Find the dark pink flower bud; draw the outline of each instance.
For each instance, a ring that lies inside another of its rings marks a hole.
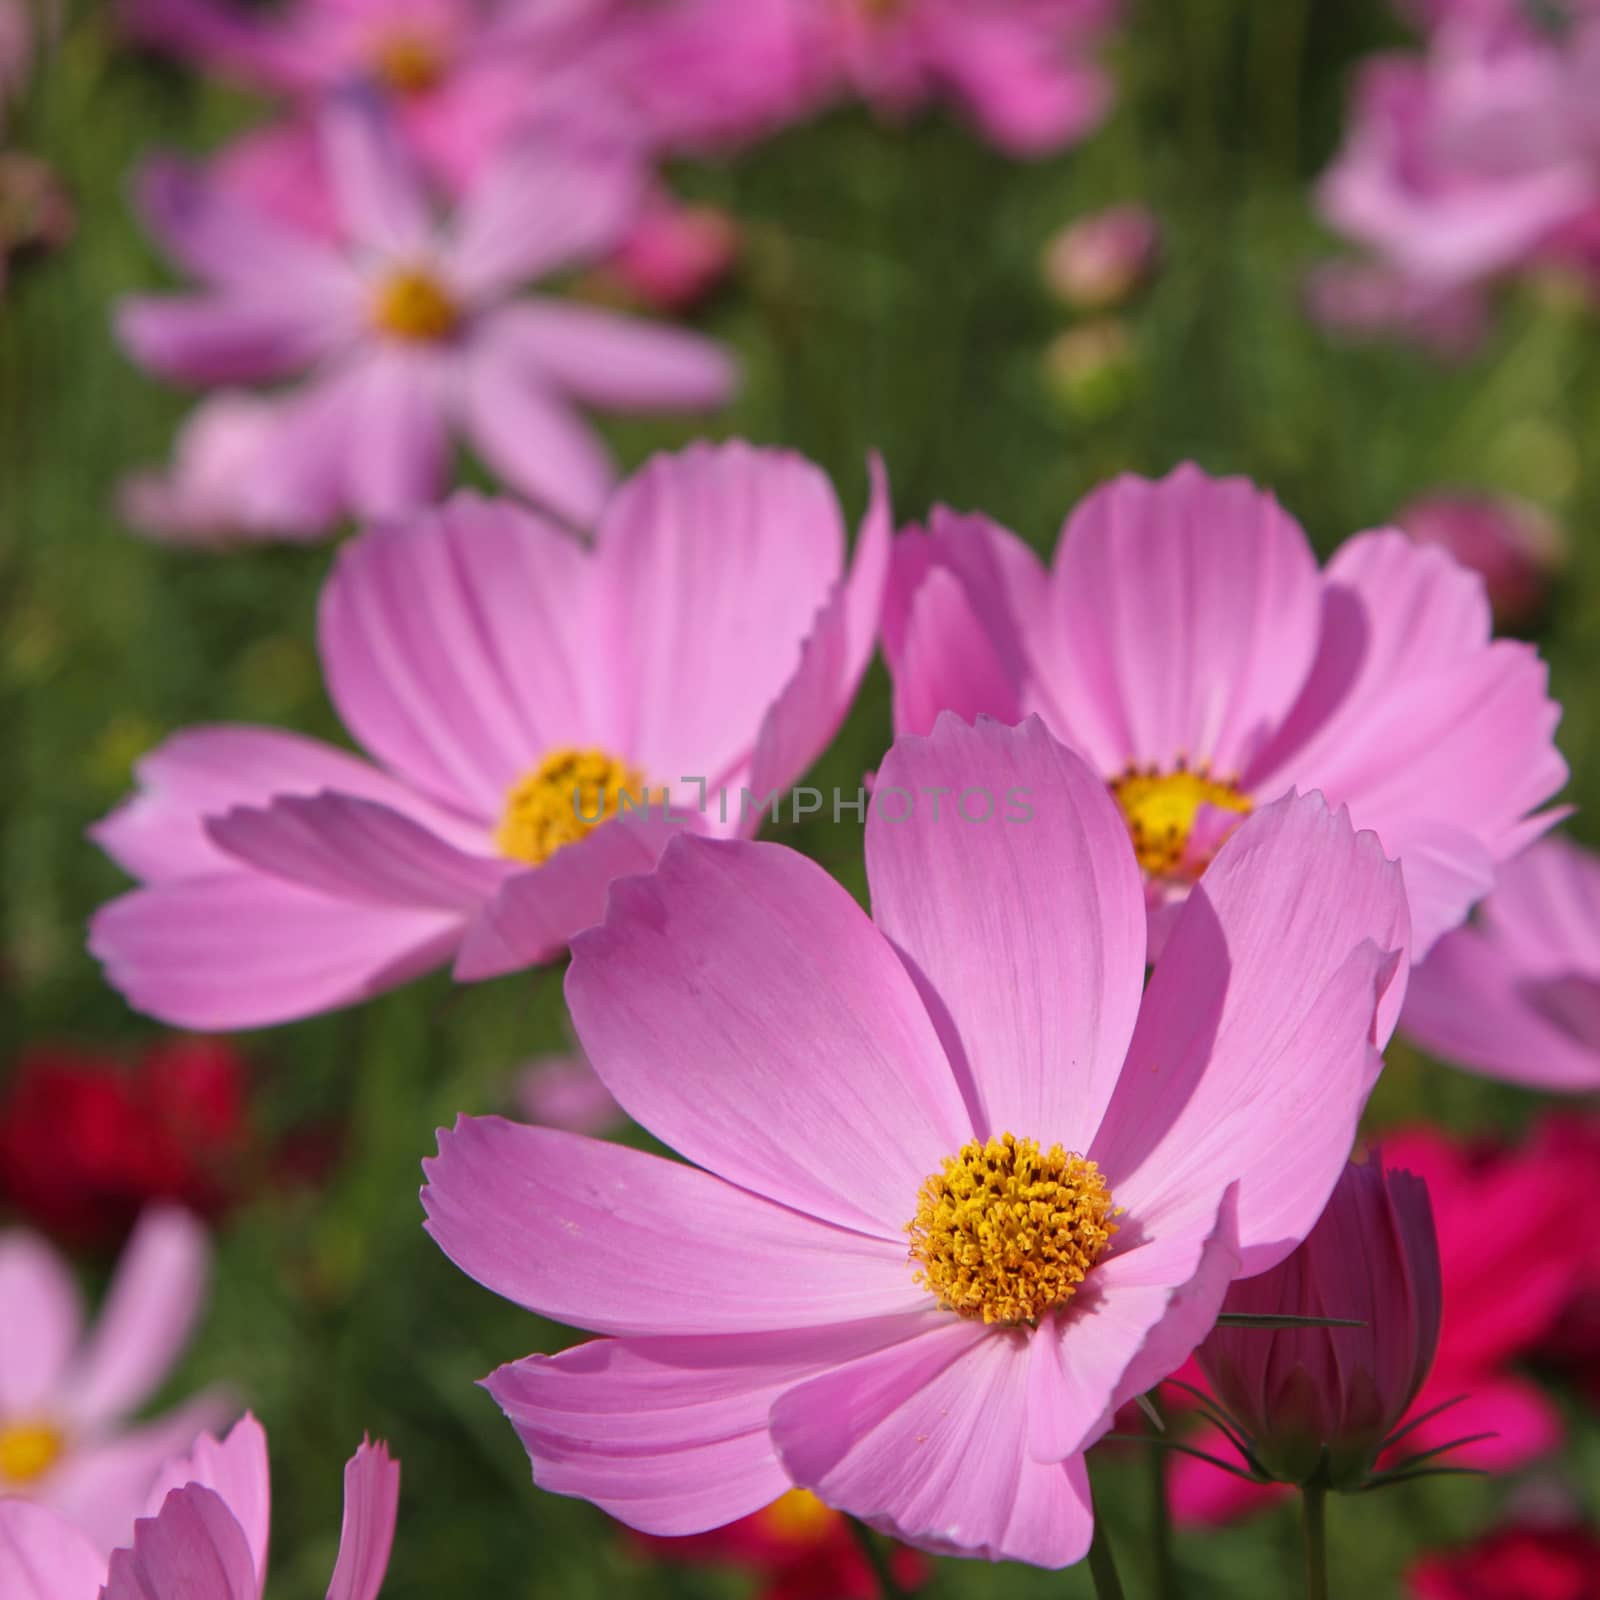
[[[1280,1481],[1354,1489],[1367,1479],[1389,1434],[1409,1408],[1430,1369],[1439,1335],[1441,1298],[1440,1264],[1428,1188],[1409,1171],[1386,1171],[1376,1151],[1366,1162],[1347,1166],[1320,1220],[1300,1246],[1270,1271],[1231,1285],[1222,1313],[1353,1319],[1361,1327],[1292,1327],[1272,1329],[1217,1325],[1196,1353],[1208,1381],[1264,1468]]]
[[[1439,493],[1419,498],[1398,514],[1397,522],[1418,543],[1438,545],[1482,577],[1497,621],[1505,626],[1518,627],[1536,619],[1545,604],[1551,578],[1565,560],[1565,542],[1559,527],[1538,508],[1515,497],[1462,493]]]
[[[1083,217],[1057,231],[1045,247],[1044,270],[1047,285],[1061,301],[1078,310],[1103,310],[1122,304],[1145,283],[1155,269],[1160,250],[1160,225],[1147,207],[1126,203]]]

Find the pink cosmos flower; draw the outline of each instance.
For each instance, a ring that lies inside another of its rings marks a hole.
[[[1020,156],[1044,155],[1083,137],[1097,126],[1110,107],[1111,87],[1094,54],[1119,12],[1116,0],[990,0],[980,7],[965,0],[745,0],[735,9],[718,0],[687,0],[647,12],[632,28],[621,76],[650,126],[669,144],[698,148],[750,138],[809,114],[845,92],[861,96],[890,117],[906,116],[938,96],[954,100],[995,145]]]
[[[474,979],[548,959],[601,914],[610,879],[649,868],[667,835],[688,825],[726,834],[756,829],[762,810],[739,803],[743,785],[762,796],[796,781],[835,734],[871,656],[888,554],[889,512],[881,473],[848,577],[843,518],[827,478],[801,458],[733,443],[656,458],[613,498],[591,547],[514,506],[461,495],[440,511],[367,533],[343,549],[322,598],[318,637],[329,693],[371,761],[286,731],[219,726],[178,733],[139,764],[140,792],[95,828],[94,839],[143,885],[97,913],[89,940],[112,982],[141,1010],[207,1031],[259,1026],[348,1005],[453,960],[457,978]],[[624,794],[652,808],[618,815]],[[677,802],[669,819],[658,801],[663,789]]]
[[[1600,857],[1561,836],[1544,839],[1502,868],[1475,921],[1442,940],[1415,974],[1405,1020],[1407,1034],[1435,1056],[1484,1075],[1547,1090],[1582,1093],[1600,1088]]]
[[[167,1462],[145,1517],[134,1525],[129,1543],[111,1553],[109,1565],[70,1522],[42,1508],[0,1500],[0,1593],[14,1600],[261,1600],[266,1582],[270,1515],[270,1482],[266,1435],[254,1417],[246,1414],[221,1441],[203,1434],[188,1458]],[[383,1445],[364,1441],[345,1468],[343,1522],[337,1560],[327,1591],[328,1600],[375,1600],[387,1570],[396,1519],[400,1470]]]
[[[1529,1521],[1504,1525],[1468,1546],[1427,1555],[1411,1567],[1406,1578],[1409,1600],[1594,1600],[1600,1593],[1600,1538],[1593,1527],[1583,1522],[1542,1523]]]
[[[522,1436],[541,1487],[586,1498],[645,1533],[692,1534],[752,1513],[795,1485],[922,1548],[1061,1566],[1084,1555],[1093,1523],[1082,1451],[1108,1428],[1116,1408],[1178,1365],[1210,1326],[1229,1280],[1273,1266],[1310,1229],[1341,1169],[1403,990],[1407,911],[1397,868],[1316,796],[1285,798],[1245,824],[1187,903],[1147,990],[1142,887],[1122,819],[1098,778],[1034,719],[1015,729],[943,718],[931,738],[901,738],[880,767],[865,836],[873,919],[815,863],[779,845],[676,838],[653,875],[613,885],[605,923],[576,940],[566,991],[582,1047],[628,1115],[696,1166],[498,1118],[461,1118],[426,1165],[428,1230],[459,1268],[516,1303],[604,1338],[504,1367],[485,1381]],[[1016,1240],[1008,1206],[1024,1196],[1050,1220],[1036,1239]]]
[[[1337,259],[1319,264],[1307,273],[1302,289],[1308,315],[1326,331],[1355,339],[1396,338],[1413,342],[1445,360],[1460,360],[1471,356],[1481,346],[1489,328],[1489,298],[1479,285],[1438,286],[1418,282],[1378,263]]]
[[[525,1066],[519,1075],[516,1089],[519,1110],[533,1123],[585,1134],[601,1134],[622,1125],[626,1120],[612,1095],[580,1051],[568,1054],[541,1057]]]
[[[342,230],[336,246],[265,216],[171,159],[146,166],[139,193],[148,222],[175,258],[206,285],[200,293],[125,300],[116,321],[132,357],[163,377],[201,385],[250,383],[311,372],[307,386],[283,400],[271,443],[238,493],[253,520],[330,524],[343,514],[390,517],[436,500],[447,479],[452,434],[463,438],[506,483],[579,525],[593,523],[614,481],[610,457],[576,411],[575,401],[619,409],[704,409],[723,403],[736,384],[733,363],[722,347],[696,334],[549,297],[514,297],[523,282],[606,253],[630,224],[639,198],[636,169],[628,158],[528,145],[496,164],[469,192],[448,229],[436,229],[420,184],[371,102],[344,98],[328,107],[321,124],[324,156]]]
[[[184,1211],[158,1206],[146,1212],[124,1250],[95,1329],[85,1338],[78,1287],[66,1262],[37,1235],[17,1228],[0,1233],[0,1305],[5,1306],[5,1336],[0,1342],[0,1496],[25,1498],[64,1516],[101,1555],[127,1536],[164,1461],[189,1447],[197,1434],[226,1416],[226,1403],[217,1393],[203,1395],[151,1422],[129,1427],[124,1421],[162,1382],[180,1355],[203,1304],[210,1254],[202,1226]],[[11,1600],[12,1588],[0,1582],[0,1593]]]
[[[1126,475],[1091,493],[1066,521],[1051,572],[1016,537],[984,518],[935,509],[926,531],[915,527],[898,539],[882,627],[898,731],[926,731],[942,708],[1012,720],[1031,711],[1090,761],[1118,799],[1146,873],[1158,945],[1164,920],[1241,817],[1292,787],[1321,790],[1403,862],[1419,956],[1489,890],[1496,868],[1551,825],[1553,813],[1528,814],[1562,785],[1566,769],[1551,740],[1559,709],[1545,696],[1546,669],[1529,646],[1494,640],[1481,582],[1438,551],[1420,549],[1394,530],[1364,534],[1346,543],[1321,574],[1302,530],[1269,496],[1242,479],[1214,479],[1187,465],[1158,483]]]
[[[1516,497],[1464,492],[1437,492],[1416,499],[1396,514],[1397,524],[1419,544],[1436,544],[1482,578],[1497,622],[1508,628],[1524,627],[1536,621],[1544,609],[1552,580],[1566,558],[1566,540],[1560,527],[1536,505]]]

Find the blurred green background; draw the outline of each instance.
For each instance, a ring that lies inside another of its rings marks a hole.
[[[1570,528],[1573,554],[1543,631],[1577,803],[1600,794],[1600,448],[1600,322],[1571,296],[1519,289],[1478,356],[1450,367],[1405,349],[1332,343],[1299,310],[1300,274],[1330,248],[1311,214],[1308,184],[1335,146],[1351,63],[1404,34],[1378,0],[1150,0],[1135,7],[1115,56],[1123,92],[1108,128],[1078,150],[1038,166],[1009,163],[937,116],[899,130],[852,111],[791,131],[731,163],[676,171],[679,192],[726,205],[748,230],[742,270],[699,319],[741,352],[749,382],[715,431],[791,446],[820,461],[858,512],[868,449],[885,453],[901,518],[920,517],[934,500],[987,510],[1045,550],[1082,492],[1121,469],[1160,474],[1184,458],[1271,485],[1324,551],[1426,490],[1446,485],[1512,490],[1544,505]],[[12,142],[55,163],[77,201],[80,232],[65,253],[16,272],[0,312],[0,720],[3,729],[0,1074],[32,1039],[135,1045],[158,1032],[101,983],[82,946],[85,916],[123,883],[82,832],[126,790],[134,757],[180,725],[218,719],[271,722],[337,738],[312,647],[313,604],[333,547],[184,552],[143,543],[117,521],[113,489],[129,468],[163,460],[188,399],[145,380],[114,349],[107,312],[117,294],[169,281],[130,217],[125,190],[133,158],[159,142],[204,152],[261,116],[260,107],[117,45],[101,10],[79,8],[18,112]],[[214,1378],[230,1381],[268,1425],[274,1461],[274,1596],[321,1596],[337,1543],[340,1466],[364,1430],[388,1438],[404,1465],[403,1512],[386,1596],[737,1595],[742,1579],[648,1564],[591,1508],[534,1491],[519,1443],[474,1381],[503,1360],[570,1342],[457,1274],[421,1233],[418,1162],[456,1111],[506,1110],[515,1066],[566,1041],[556,971],[463,990],[436,979],[356,1011],[248,1039],[267,1125],[341,1124],[344,1156],[322,1194],[260,1201],[222,1235],[212,1308],[172,1395]],[[1132,360],[1065,401],[1045,379],[1044,349],[1071,321],[1040,287],[1042,241],[1070,216],[1130,198],[1153,205],[1167,233],[1165,269],[1121,319]],[[1508,1484],[1445,1479],[1333,1505],[1335,1592],[1388,1594],[1412,1552],[1480,1531]],[[1538,1101],[1440,1068],[1397,1046],[1371,1112],[1373,1127],[1426,1115],[1460,1129],[1520,1127]],[[1264,1597],[1292,1592],[1297,1532],[1281,1510],[1242,1527],[1182,1543],[1189,1595]],[[1101,1494],[1133,1596],[1146,1592],[1145,1489],[1137,1461],[1100,1461]],[[1088,1595],[1089,1577],[941,1562],[930,1595]],[[877,668],[823,772],[851,789],[888,739],[887,683]],[[1575,1405],[1569,1453],[1535,1473],[1596,1496],[1600,1431]],[[859,830],[848,823],[787,833],[861,890]],[[627,465],[690,436],[686,426],[626,423],[608,429]]]

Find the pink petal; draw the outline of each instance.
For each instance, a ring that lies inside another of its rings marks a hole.
[[[446,413],[454,376],[447,359],[432,351],[415,352],[384,347],[362,363],[347,482],[351,511],[362,517],[394,517],[429,506],[438,499],[446,486],[450,452]]]
[[[33,1417],[53,1404],[74,1352],[82,1329],[82,1306],[75,1280],[66,1262],[38,1235],[19,1227],[0,1232],[0,1303],[8,1307],[8,1333],[0,1345],[0,1417]]]
[[[191,728],[174,735],[139,760],[134,771],[139,791],[91,829],[89,836],[132,876],[153,882],[226,870],[229,859],[208,836],[206,820],[239,806],[264,805],[277,796],[333,791],[370,800],[405,814],[459,847],[483,835],[460,818],[432,805],[370,763],[316,740],[270,728],[217,725]]]
[[[132,360],[161,376],[180,382],[208,386],[259,381],[291,375],[313,364],[332,348],[341,330],[332,322],[291,301],[268,302],[234,293],[212,296],[137,296],[121,299],[114,314],[118,339]]]
[[[1513,969],[1529,976],[1556,978],[1576,975],[1600,980],[1600,857],[1562,836],[1550,836],[1506,863],[1498,874],[1492,898],[1483,907],[1483,923]]]
[[[624,485],[607,509],[597,537],[599,600],[612,650],[610,667],[628,687],[635,722],[627,745],[654,780],[675,783],[696,774],[714,787],[749,758],[764,716],[800,666],[803,646],[842,571],[846,532],[832,485],[818,469],[795,455],[736,443],[700,444],[672,456],[658,456]]]
[[[378,97],[351,90],[331,97],[324,103],[318,125],[324,164],[340,224],[347,241],[381,255],[413,263],[428,247],[432,230],[425,188],[391,120]]]
[[[797,1484],[814,1490],[824,1501],[924,1549],[1058,1568],[1080,1560],[1087,1551],[1093,1520],[1082,1458],[1046,1465],[1033,1461],[1026,1451],[1029,1332],[951,1318],[919,1338],[861,1359],[786,1391],[772,1408],[772,1435],[784,1466]]]
[[[376,1600],[387,1571],[397,1516],[401,1467],[390,1458],[386,1444],[364,1441],[345,1468],[343,1516],[338,1558],[327,1592],[327,1600]]]
[[[1092,493],[1074,512],[1063,533],[1053,575],[1058,624],[1064,631],[1063,660],[1051,684],[1066,720],[1062,733],[1104,774],[1149,763],[1167,771],[1181,760],[1228,778],[1241,772],[1291,707],[1315,650],[1319,598],[1315,563],[1301,528],[1269,496],[1242,479],[1216,479],[1184,466],[1159,483],[1126,476]]]
[[[343,547],[321,602],[318,640],[331,697],[351,732],[375,755],[410,782],[487,824],[499,821],[509,789],[553,749],[564,745],[618,747],[616,732],[598,686],[584,548],[557,527],[512,505],[462,494],[434,513],[370,532]]]
[[[726,403],[738,387],[738,369],[732,354],[720,343],[688,329],[570,301],[541,299],[524,301],[501,312],[496,319],[496,340],[514,347],[520,360],[554,391],[569,395],[590,406],[617,411],[712,410]]]
[[[208,1432],[196,1440],[191,1454],[166,1463],[150,1495],[150,1515],[158,1514],[168,1494],[193,1482],[214,1491],[222,1499],[244,1532],[259,1583],[264,1586],[268,1568],[271,1510],[270,1471],[266,1433],[251,1413],[239,1419],[220,1442]]]
[[[880,767],[865,838],[875,921],[906,955],[942,1028],[951,1057],[970,1074],[979,1137],[1012,1133],[1085,1151],[1117,1084],[1140,1005],[1145,969],[1145,904],[1140,876],[1122,817],[1101,780],[1033,718],[1016,730],[982,718],[974,728],[946,713],[930,738],[899,738]],[[909,817],[890,793],[917,796]]]
[[[281,93],[306,89],[306,63],[281,28],[266,24],[256,13],[246,11],[225,0],[127,0],[118,8],[119,20],[133,38],[209,68],[246,85]]]
[[[206,1231],[196,1218],[175,1207],[155,1206],[144,1211],[118,1262],[116,1272],[90,1338],[81,1351],[63,1388],[67,1412],[76,1423],[93,1429],[133,1412],[164,1380],[186,1347],[204,1304],[209,1278],[211,1249]]]
[[[785,1390],[838,1364],[911,1337],[942,1315],[935,1313],[757,1335],[595,1341],[550,1357],[536,1356],[499,1368],[484,1384],[515,1426],[532,1460],[535,1482],[547,1491],[587,1498],[631,1527],[667,1537],[701,1532],[758,1510],[791,1487],[768,1432],[768,1411]]]
[[[871,462],[871,499],[860,529],[849,575],[835,586],[804,643],[798,668],[764,716],[752,758],[750,787],[757,796],[785,787],[801,777],[824,751],[845,718],[874,651],[889,560],[892,520],[887,479],[880,460]]]
[[[157,1517],[138,1522],[132,1548],[115,1550],[102,1600],[170,1600],[191,1596],[208,1600],[259,1600],[261,1592],[245,1535],[223,1501],[210,1489],[195,1485],[173,1491]]]
[[[646,172],[622,149],[598,150],[551,141],[527,143],[499,156],[474,183],[462,205],[450,261],[451,279],[460,292],[484,302],[502,298],[508,291],[560,269],[602,257],[622,241],[644,198]]]
[[[1401,875],[1371,834],[1356,835],[1347,818],[1313,795],[1288,797],[1252,815],[1230,840],[1188,898],[1150,983],[1121,1080],[1090,1151],[1127,1214],[1151,1230],[1206,1226],[1223,1187],[1238,1180],[1240,1243],[1247,1277],[1277,1262],[1311,1229],[1343,1167],[1404,993],[1407,911]]]
[[[894,725],[900,733],[931,733],[940,712],[948,711],[969,722],[984,714],[1010,725],[1021,720],[1021,693],[1009,675],[993,642],[979,621],[958,578],[943,568],[934,568],[919,585],[910,604],[904,650],[894,678]]]
[[[912,1279],[904,1242],[868,1238],[779,1207],[691,1167],[616,1145],[493,1118],[460,1118],[453,1132],[440,1131],[438,1156],[423,1164],[429,1181],[422,1194],[429,1233],[458,1267],[497,1293],[554,1320],[607,1333],[700,1334],[791,1329],[914,1311],[929,1303]]]
[[[237,490],[243,514],[254,524],[315,533],[327,533],[350,509],[349,477],[357,439],[365,366],[358,351],[328,363],[302,387],[283,396],[269,442],[264,444],[252,470],[241,474]]]
[[[1561,1408],[1535,1383],[1513,1374],[1484,1372],[1465,1375],[1459,1387],[1448,1387],[1432,1380],[1419,1397],[1415,1411],[1450,1399],[1458,1402],[1409,1432],[1384,1465],[1400,1465],[1407,1457],[1480,1434],[1492,1435],[1440,1458],[1449,1464],[1494,1473],[1510,1472],[1561,1448],[1564,1432]]]
[[[105,1575],[105,1559],[75,1526],[50,1508],[22,1498],[4,1498],[0,1500],[0,1592],[9,1600],[98,1600]]]
[[[489,315],[480,323],[467,356],[463,427],[474,450],[503,482],[580,529],[594,526],[613,490],[615,474],[607,447],[562,395],[548,385],[515,347],[499,341],[500,315]]]
[[[783,847],[685,837],[669,844],[654,875],[613,884],[606,922],[576,939],[565,990],[581,1043],[600,1076],[630,1116],[688,1159],[780,1204],[890,1241],[904,1262],[905,1228],[922,1181],[971,1136],[971,1120],[928,1016],[895,952],[843,889],[814,863]]]
[[[90,921],[89,949],[105,968],[106,979],[136,1008],[178,1027],[225,1031],[271,1025],[355,1003],[403,983],[446,962],[461,937],[464,922],[458,913],[332,899],[270,876],[241,870],[165,883],[132,892],[103,906]]]

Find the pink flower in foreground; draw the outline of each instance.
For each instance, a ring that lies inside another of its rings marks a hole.
[[[210,1257],[205,1232],[187,1212],[155,1207],[146,1213],[124,1250],[97,1324],[85,1339],[78,1288],[67,1263],[36,1235],[18,1228],[0,1233],[0,1305],[5,1307],[5,1332],[0,1344],[0,1497],[23,1497],[62,1514],[102,1553],[128,1536],[163,1463],[227,1413],[221,1397],[206,1394],[152,1422],[129,1427],[124,1421],[164,1380],[186,1343],[203,1302]],[[11,1600],[12,1589],[0,1582],[0,1592]]]
[[[1311,1227],[1342,1167],[1403,988],[1406,911],[1398,869],[1317,797],[1288,797],[1246,823],[1185,907],[1147,990],[1142,888],[1122,820],[1100,781],[1034,719],[1015,729],[943,718],[932,737],[900,739],[881,765],[865,833],[873,920],[818,865],[779,845],[677,838],[653,875],[613,885],[605,923],[575,941],[566,992],[583,1049],[629,1116],[697,1166],[498,1118],[461,1119],[426,1166],[428,1231],[463,1271],[532,1311],[607,1337],[499,1369],[485,1383],[516,1426],[544,1489],[587,1498],[642,1532],[688,1535],[749,1515],[795,1485],[920,1547],[1060,1566],[1084,1555],[1093,1523],[1083,1456],[1123,1403],[1178,1366],[1211,1325],[1228,1281],[1275,1265]],[[1037,1237],[1019,1238],[1011,1207],[1024,1199],[1042,1221]]]
[[[1166,917],[1242,817],[1291,788],[1320,790],[1403,863],[1419,957],[1490,889],[1496,868],[1550,826],[1554,814],[1528,815],[1559,788],[1567,770],[1551,739],[1560,710],[1545,696],[1546,670],[1530,646],[1491,639],[1490,612],[1478,577],[1390,530],[1351,539],[1320,574],[1306,536],[1273,498],[1242,479],[1214,479],[1187,465],[1158,483],[1126,475],[1090,494],[1066,521],[1051,572],[1016,537],[983,517],[935,509],[926,531],[913,527],[898,540],[882,628],[898,731],[926,731],[942,708],[1012,720],[1031,711],[1090,761],[1118,799],[1147,877],[1157,943]]]
[[[166,159],[147,166],[139,194],[148,222],[175,258],[206,284],[199,294],[128,299],[118,310],[118,332],[133,358],[166,378],[203,385],[251,383],[310,371],[307,385],[282,401],[272,435],[237,491],[248,518],[298,529],[330,525],[342,515],[391,516],[429,504],[447,483],[452,437],[460,436],[506,483],[577,524],[592,524],[613,484],[613,469],[605,448],[578,413],[578,401],[614,409],[704,409],[723,403],[735,386],[734,364],[721,346],[697,334],[550,297],[515,297],[526,281],[604,254],[622,237],[640,201],[636,168],[624,158],[528,145],[497,162],[468,193],[448,230],[437,229],[414,173],[370,102],[345,98],[331,105],[321,121],[324,155],[342,230],[337,244],[319,240],[238,202],[215,182]]]
[[[1241,1315],[1351,1318],[1362,1327],[1213,1328],[1196,1352],[1196,1359],[1221,1403],[1264,1468],[1279,1482],[1357,1489],[1370,1479],[1384,1443],[1416,1397],[1433,1361],[1441,1317],[1440,1263],[1427,1186],[1410,1172],[1386,1169],[1375,1151],[1367,1162],[1347,1166],[1319,1221],[1296,1250],[1268,1272],[1232,1285],[1223,1302],[1224,1311]]]
[[[1405,1019],[1406,1033],[1431,1054],[1484,1075],[1547,1090],[1582,1092],[1600,1089],[1600,858],[1564,837],[1550,837],[1503,867],[1473,923],[1444,938],[1415,973]]]
[[[438,512],[369,532],[343,548],[321,600],[318,641],[331,698],[371,761],[296,734],[246,726],[198,728],[176,735],[139,763],[140,792],[94,828],[96,842],[143,885],[97,912],[89,939],[110,980],[140,1009],[189,1027],[220,1031],[279,1022],[350,1004],[452,961],[457,978],[476,979],[548,959],[601,914],[611,878],[647,869],[678,826],[755,831],[762,809],[740,805],[742,785],[763,796],[797,780],[838,730],[872,652],[888,551],[889,513],[881,475],[847,576],[844,522],[828,479],[801,458],[733,443],[656,458],[613,498],[591,546],[519,508],[462,495]],[[662,815],[662,790],[673,791],[676,824]],[[624,794],[652,807],[617,816]]]
[[[9,1600],[261,1600],[266,1584],[270,1515],[270,1478],[266,1435],[255,1418],[246,1414],[221,1441],[202,1435],[188,1458],[170,1461],[163,1468],[147,1516],[134,1525],[130,1541],[105,1561],[68,1522],[42,1508],[0,1501],[0,1591]],[[328,1600],[375,1600],[384,1581],[396,1522],[400,1470],[383,1445],[365,1441],[345,1467],[343,1523],[335,1567],[327,1589]]]
[[[1419,544],[1439,546],[1482,578],[1497,622],[1508,628],[1524,627],[1538,619],[1548,598],[1551,580],[1565,559],[1565,540],[1558,526],[1536,506],[1513,496],[1441,492],[1421,497],[1397,513],[1396,523]]]

